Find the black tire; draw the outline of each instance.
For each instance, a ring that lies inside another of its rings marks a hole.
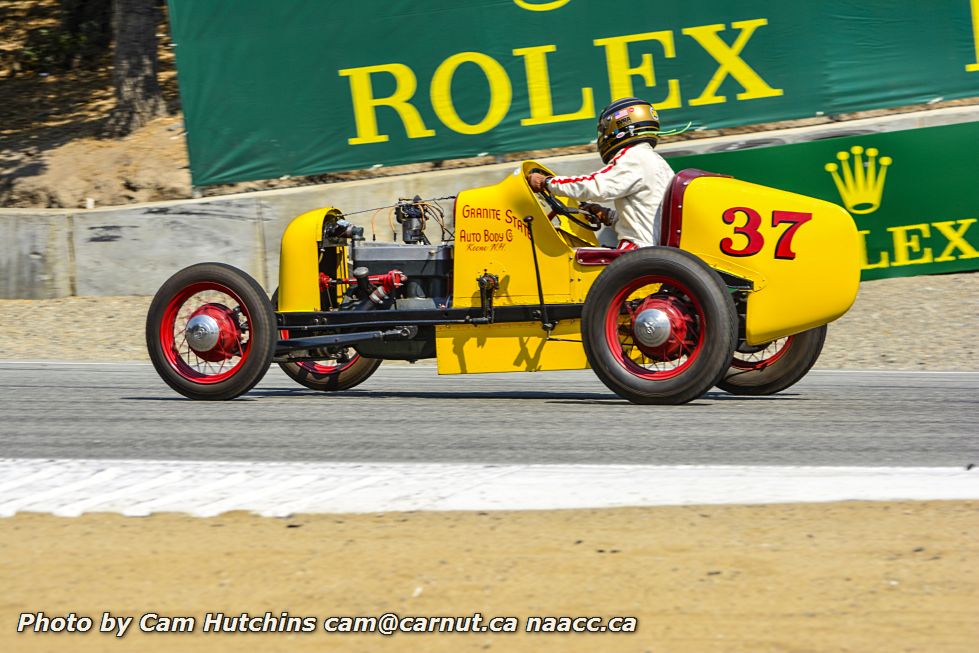
[[[828,327],[824,325],[769,344],[777,348],[769,353],[764,350],[757,352],[761,357],[736,351],[731,365],[717,385],[721,389],[731,394],[760,396],[773,394],[784,390],[793,385],[803,378],[817,361],[823,347]]]
[[[146,321],[146,340],[150,358],[157,372],[168,385],[182,395],[197,400],[228,400],[239,396],[254,387],[269,369],[277,339],[276,321],[273,308],[263,288],[250,276],[237,268],[219,263],[201,263],[181,270],[163,284],[152,300]],[[227,357],[213,362],[204,360],[187,344],[185,330],[191,314],[207,305],[220,307],[221,315],[234,315],[222,323],[233,325],[228,329],[222,329],[221,334],[234,334],[231,349],[223,348],[216,354],[204,352],[204,356]]]
[[[312,390],[328,392],[348,390],[367,380],[380,366],[382,359],[375,359],[363,357],[355,354],[350,363],[335,366],[338,369],[330,369],[319,363],[310,364],[306,363],[279,363],[280,367],[286,375],[298,383]]]
[[[718,381],[728,367],[737,340],[737,318],[734,305],[721,278],[700,259],[687,252],[673,248],[649,247],[620,256],[596,279],[585,301],[582,318],[582,338],[587,358],[596,374],[608,388],[629,401],[640,404],[682,404],[700,397]],[[679,315],[678,319],[670,318],[670,340],[653,351],[637,339],[633,317],[639,316],[650,306],[665,307],[661,313]],[[641,297],[633,293],[651,283],[662,283],[659,291]],[[674,354],[662,350],[675,345]]]
[[[296,382],[312,390],[327,392],[341,391],[353,388],[367,380],[380,366],[383,360],[363,357],[355,352],[349,362],[341,364],[331,361],[321,361],[278,363],[283,372]],[[272,305],[277,308],[278,289],[272,295]],[[281,337],[288,338],[288,332],[282,332]]]

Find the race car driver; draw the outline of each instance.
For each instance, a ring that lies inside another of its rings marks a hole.
[[[653,148],[657,144],[660,126],[657,113],[650,103],[634,97],[615,100],[600,113],[598,124],[597,148],[606,166],[590,174],[579,176],[546,176],[535,171],[527,175],[530,186],[537,193],[546,187],[557,196],[569,197],[582,201],[581,208],[592,214],[597,221],[613,227],[619,242],[619,250],[658,245],[664,196],[674,175],[672,168]],[[614,201],[615,210],[593,203],[600,201]]]

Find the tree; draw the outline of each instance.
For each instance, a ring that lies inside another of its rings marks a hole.
[[[38,3],[26,12],[24,24],[25,38],[20,48],[10,52],[12,64],[11,73],[16,74],[20,72],[55,73],[78,69],[92,70],[100,66],[109,50],[111,39],[111,0],[58,0],[58,3]],[[58,25],[52,26],[48,18],[58,15]]]
[[[69,60],[64,61],[65,67],[79,67],[89,69],[96,68],[109,50],[112,38],[111,21],[112,0],[60,0],[61,14],[61,29],[68,35],[72,50]]]
[[[117,137],[125,136],[154,118],[166,113],[166,107],[157,78],[158,67],[156,31],[159,18],[157,0],[113,0],[113,30],[115,42],[113,77],[117,102],[105,126],[105,135]]]

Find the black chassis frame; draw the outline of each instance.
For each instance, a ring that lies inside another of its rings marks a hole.
[[[322,359],[322,355],[311,352],[304,356],[288,356],[293,352],[330,347],[343,347],[371,340],[406,340],[417,336],[419,326],[458,324],[483,324],[539,321],[546,334],[557,320],[580,319],[584,304],[553,304],[546,307],[546,316],[540,305],[526,305],[503,307],[482,307],[426,310],[408,310],[388,309],[276,313],[278,329],[289,331],[289,338],[278,340],[275,352],[276,360]]]
[[[289,338],[278,340],[275,352],[276,360],[290,360],[317,359],[323,356],[307,350],[331,347],[341,347],[372,340],[402,340],[415,338],[419,326],[466,324],[472,325],[521,322],[540,322],[542,330],[548,338],[558,320],[581,319],[584,303],[544,304],[543,291],[538,282],[540,304],[494,307],[491,291],[481,295],[481,307],[407,310],[383,308],[361,310],[275,313],[278,328],[289,332]],[[739,341],[744,339],[744,316],[747,292],[753,288],[752,281],[727,273],[718,271],[732,295],[739,317]],[[291,357],[289,353],[307,351],[305,356]]]
[[[383,308],[361,310],[275,313],[278,329],[288,331],[288,337],[277,341],[274,357],[278,361],[295,360],[315,360],[323,348],[336,348],[373,340],[404,340],[416,338],[420,326],[467,324],[471,325],[539,321],[547,339],[559,320],[581,319],[584,303],[547,304],[544,298],[531,215],[523,218],[528,228],[539,300],[538,304],[499,307],[493,306],[494,294],[498,281],[495,276],[488,273],[477,279],[480,289],[480,307],[411,310]],[[747,294],[753,287],[752,281],[717,269],[735,302],[739,316],[739,340],[744,340],[744,315]],[[325,221],[321,249],[334,241],[326,232],[327,226]],[[328,334],[306,336],[319,332]]]
[[[517,306],[494,307],[488,311],[480,307],[419,310],[380,309],[372,310],[303,312],[276,313],[279,329],[287,329],[291,332],[309,333],[347,329],[370,329],[393,326],[459,324],[481,324],[538,321],[543,317],[539,305],[521,305]],[[557,320],[580,319],[584,304],[547,304],[547,316]]]
[[[584,304],[580,303],[550,304],[535,304],[499,307],[492,305],[492,293],[487,297],[483,296],[481,307],[411,310],[385,309],[340,311],[296,312],[276,312],[277,326],[292,332],[306,333],[356,328],[365,329],[388,327],[392,325],[407,326],[454,324],[483,324],[536,321],[580,319]],[[750,280],[722,271],[717,271],[734,296],[736,302],[743,303],[746,294],[754,288]]]

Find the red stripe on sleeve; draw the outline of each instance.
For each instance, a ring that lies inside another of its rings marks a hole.
[[[548,183],[560,185],[561,184],[574,183],[593,180],[597,175],[606,173],[613,169],[617,160],[625,154],[625,153],[634,146],[630,145],[623,148],[612,160],[606,167],[594,173],[585,176],[573,177],[552,177]]]

